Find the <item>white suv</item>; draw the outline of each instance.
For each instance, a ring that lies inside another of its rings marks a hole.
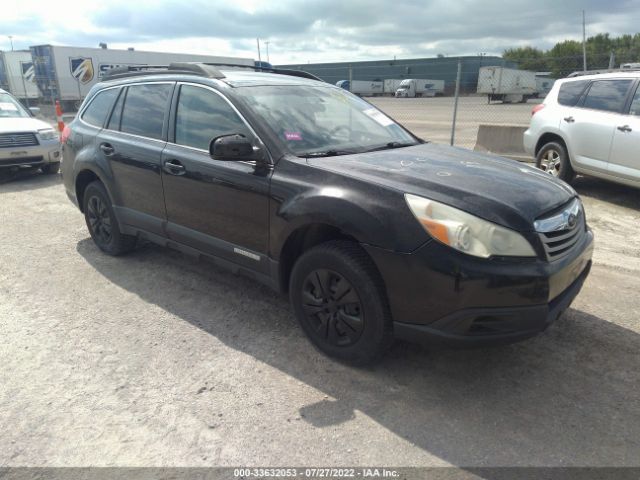
[[[572,180],[576,173],[594,176],[640,188],[640,71],[587,75],[557,80],[543,103],[534,107],[530,127],[524,134],[524,146],[526,151],[536,158],[537,167],[568,182]]]

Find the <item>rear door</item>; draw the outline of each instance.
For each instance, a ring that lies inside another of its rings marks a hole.
[[[222,257],[266,274],[268,268],[266,255],[268,244],[268,198],[271,169],[255,162],[214,160],[209,153],[209,144],[212,139],[222,135],[239,133],[259,143],[257,136],[226,98],[214,89],[201,85],[184,83],[180,85],[174,96],[172,128],[167,146],[163,153],[163,182],[168,221],[167,231],[170,238],[216,256]]]
[[[620,115],[614,133],[609,165],[609,172],[614,175],[633,180],[640,181],[640,84],[636,84],[635,91],[625,115]]]
[[[97,139],[97,151],[110,166],[113,179],[115,208],[119,219],[122,223],[134,226],[159,235],[164,235],[163,225],[166,219],[161,173],[161,156],[166,144],[169,105],[175,82],[154,82],[134,84],[124,87],[105,129],[100,132]]]
[[[560,128],[568,142],[573,161],[579,166],[589,170],[606,172],[615,129],[619,123],[621,114],[625,105],[628,93],[633,81],[628,79],[593,80],[577,106],[564,108],[560,122]]]

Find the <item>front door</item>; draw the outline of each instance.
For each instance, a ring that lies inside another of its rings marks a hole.
[[[268,249],[268,198],[271,170],[254,162],[213,160],[209,154],[210,140],[221,135],[239,133],[257,141],[254,133],[222,94],[209,87],[192,84],[181,84],[174,97],[172,130],[169,142],[162,155],[163,169],[162,174],[167,215],[167,232],[170,238],[200,250],[261,272],[268,272],[266,253]]]
[[[629,110],[626,115],[620,115],[618,123],[615,130],[609,165],[609,173],[621,177],[637,181],[640,181],[640,86],[638,86],[631,102]]]

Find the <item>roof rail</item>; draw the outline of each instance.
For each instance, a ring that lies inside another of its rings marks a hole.
[[[117,67],[108,70],[102,77],[102,81],[106,81],[137,76],[153,75],[165,73],[173,73],[195,75],[211,78],[221,79],[226,77],[217,67],[247,68],[255,71],[300,77],[319,81],[323,81],[313,74],[300,70],[281,69],[259,65],[244,65],[225,63],[176,62],[165,65],[136,65]]]
[[[208,65],[200,63],[177,62],[166,65],[136,65],[117,67],[108,70],[102,77],[102,81],[139,76],[160,74],[169,72],[174,73],[188,74],[208,77],[209,78],[224,78],[225,76],[218,70]]]
[[[582,71],[578,71],[570,73],[566,78],[573,78],[588,75],[595,75],[609,73],[618,73],[633,72],[640,71],[640,68],[619,68],[615,69],[605,69]]]

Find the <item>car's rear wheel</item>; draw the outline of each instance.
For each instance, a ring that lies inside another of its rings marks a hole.
[[[54,163],[50,163],[46,164],[41,167],[42,172],[46,174],[57,174],[59,171],[60,165],[59,161]]]
[[[392,320],[381,276],[368,256],[357,243],[345,241],[331,241],[315,247],[303,254],[294,266],[290,281],[290,295],[293,308],[302,328],[314,345],[328,355],[353,364],[367,364],[382,355],[393,341]]]
[[[571,166],[566,148],[561,143],[555,142],[549,142],[540,149],[536,157],[536,167],[549,174],[554,177],[559,178],[569,183],[575,178],[575,172]]]
[[[96,245],[104,252],[110,255],[120,255],[130,251],[136,246],[136,237],[121,233],[119,225],[113,211],[110,200],[105,188],[102,183],[98,181],[94,181],[87,186],[84,193],[84,210],[86,223],[91,236]]]

